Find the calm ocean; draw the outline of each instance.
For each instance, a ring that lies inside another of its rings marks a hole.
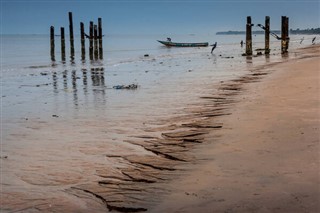
[[[170,35],[173,41],[182,42],[209,42],[209,44],[218,43],[218,47],[210,55],[211,47],[197,48],[168,48],[155,41],[167,39],[165,35],[106,35],[103,40],[104,60],[93,62],[89,61],[88,40],[86,40],[86,60],[81,62],[80,42],[79,35],[75,39],[75,60],[71,63],[69,57],[70,50],[68,41],[66,38],[66,62],[61,63],[60,37],[55,37],[56,62],[52,63],[50,59],[50,43],[48,35],[1,35],[1,69],[3,109],[3,118],[8,119],[26,117],[33,113],[39,113],[34,106],[34,99],[44,99],[51,95],[62,97],[56,94],[72,90],[72,76],[76,78],[77,91],[84,86],[96,88],[88,81],[86,86],[83,82],[83,70],[90,70],[94,68],[103,68],[104,80],[103,90],[107,93],[116,93],[120,91],[105,90],[117,85],[137,84],[141,87],[136,92],[137,94],[147,88],[161,86],[174,78],[182,81],[192,75],[193,82],[207,75],[217,81],[223,78],[232,76],[238,70],[246,70],[249,65],[261,64],[266,62],[264,57],[253,58],[250,63],[241,55],[246,49],[240,47],[240,40],[245,41],[245,35],[193,35]],[[292,36],[289,50],[309,45],[313,36]],[[271,37],[271,53],[270,62],[280,59],[280,42]],[[264,47],[262,35],[253,36],[253,49]],[[73,103],[80,107],[84,97],[78,94],[78,103]],[[304,43],[300,44],[300,38],[305,37]],[[146,53],[149,57],[143,57]],[[67,81],[69,85],[63,85]],[[33,109],[25,112],[29,108]],[[63,76],[68,77],[64,80]]]

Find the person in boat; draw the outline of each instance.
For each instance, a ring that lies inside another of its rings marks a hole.
[[[212,47],[211,54],[216,47],[217,45],[217,42],[215,42],[212,46]]]
[[[169,36],[167,39],[168,42],[171,42],[171,38]]]

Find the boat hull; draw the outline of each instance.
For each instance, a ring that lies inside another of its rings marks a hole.
[[[180,43],[167,41],[163,41],[157,40],[157,41],[166,46],[171,47],[207,47],[209,45],[208,42],[191,43]]]

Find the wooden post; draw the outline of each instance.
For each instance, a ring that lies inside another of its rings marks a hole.
[[[248,56],[252,55],[252,32],[251,28],[252,30],[251,17],[249,16],[247,16],[246,34],[246,55]]]
[[[289,39],[290,41],[289,34],[289,19],[290,18],[286,17],[285,22],[285,26],[286,38],[286,42],[285,51],[288,52],[289,44]]]
[[[66,58],[65,57],[65,35],[64,28],[62,27],[60,28],[61,36],[61,60],[64,62]]]
[[[55,49],[54,34],[54,28],[52,25],[50,28],[50,44],[51,60],[54,61],[55,61]]]
[[[84,27],[84,23],[82,22],[80,22],[80,26],[81,42],[81,56],[82,60],[85,60],[85,36]]]
[[[72,12],[69,12],[69,26],[70,42],[70,56],[73,61],[74,58],[74,40],[73,29],[73,25]]]
[[[103,59],[103,54],[102,39],[103,35],[102,34],[102,19],[100,18],[98,18],[98,30],[99,46],[99,58],[102,59]]]
[[[98,58],[98,46],[97,31],[97,25],[94,25],[94,57],[96,61]]]
[[[268,55],[270,52],[270,44],[269,46],[270,42],[270,18],[271,17],[267,16],[265,18],[265,55]]]
[[[89,46],[89,50],[90,60],[93,60],[93,23],[92,21],[90,22],[89,35],[90,42]]]
[[[286,28],[285,26],[286,18],[287,17],[283,16],[281,18],[281,52],[282,54],[286,53],[286,49],[285,51],[286,45]]]

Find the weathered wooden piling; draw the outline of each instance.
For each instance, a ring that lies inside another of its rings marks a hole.
[[[281,52],[284,53],[285,53],[285,26],[284,24],[285,20],[285,16],[282,16],[281,19]]]
[[[93,60],[93,23],[91,20],[89,28],[89,40],[90,38],[89,50],[90,60]]]
[[[286,46],[285,49],[287,53],[288,51],[290,38],[289,37],[289,17],[286,17],[285,23],[286,37]]]
[[[62,27],[60,28],[61,40],[61,60],[64,62],[66,60],[65,53],[65,34],[64,27]]]
[[[72,12],[69,12],[69,26],[70,42],[70,56],[73,61],[74,58],[74,42],[73,27],[73,23]]]
[[[103,54],[102,39],[103,35],[102,34],[102,19],[100,18],[98,18],[98,30],[99,46],[99,58],[102,59],[103,59]]]
[[[81,59],[84,60],[85,60],[85,36],[84,27],[84,23],[82,22],[80,22],[80,27],[81,43]]]
[[[246,34],[246,55],[248,56],[252,55],[252,28],[251,17],[249,16],[247,16]]]
[[[50,28],[50,46],[51,60],[54,61],[55,61],[55,48],[54,33],[54,28],[52,25]]]
[[[265,18],[265,55],[268,55],[270,52],[270,18],[271,17],[267,16]]]
[[[289,45],[289,18],[285,16],[282,16],[281,19],[281,50],[282,54],[287,53]]]
[[[97,25],[94,25],[94,57],[96,61],[98,58],[98,44],[97,29]]]

